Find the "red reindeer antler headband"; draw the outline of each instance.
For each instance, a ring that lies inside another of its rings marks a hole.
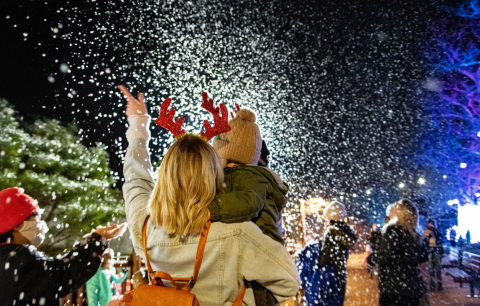
[[[210,112],[214,117],[214,127],[211,126],[208,120],[204,120],[205,132],[201,132],[201,136],[208,141],[217,135],[230,131],[231,129],[228,123],[228,111],[226,107],[223,103],[219,103],[219,107],[214,107],[214,103],[213,99],[209,99],[207,93],[203,91],[202,96],[203,102],[201,107]],[[166,98],[161,105],[159,117],[155,121],[156,124],[169,130],[177,139],[186,133],[181,127],[184,121],[184,117],[182,116],[176,121],[174,121],[175,109],[167,110],[171,103],[172,99]]]
[[[169,130],[176,138],[181,135],[185,134],[185,130],[180,128],[184,121],[184,117],[182,116],[176,121],[174,121],[175,112],[177,112],[173,108],[168,111],[168,108],[172,102],[172,98],[167,98],[162,103],[160,108],[160,112],[159,116],[155,121],[156,124]]]

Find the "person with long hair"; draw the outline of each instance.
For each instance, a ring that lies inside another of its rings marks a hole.
[[[420,274],[419,264],[428,261],[428,256],[426,248],[422,241],[421,235],[417,232],[418,218],[418,212],[416,206],[407,200],[400,200],[395,203],[392,209],[390,217],[392,218],[388,224],[382,229],[381,241],[377,252],[375,252],[367,259],[370,265],[378,264],[379,268],[379,283],[380,295],[379,306],[415,306],[419,305],[420,298],[425,294],[426,289]]]
[[[158,181],[154,182],[148,149],[148,144],[150,139],[149,124],[151,120],[148,116],[143,94],[139,94],[136,100],[124,86],[118,86],[128,99],[126,115],[128,116],[129,127],[127,131],[128,146],[125,158],[124,170],[125,182],[123,186],[126,215],[135,250],[141,257],[146,258],[142,246],[142,227],[148,215],[150,215],[146,230],[148,254],[153,270],[166,272],[174,278],[183,278],[191,276],[200,236],[210,218],[208,206],[216,196],[222,193],[224,180],[223,167],[214,148],[201,137],[193,134],[182,134],[166,152],[158,172]],[[217,222],[211,224],[198,277],[191,290],[202,306],[215,305],[232,305],[245,281],[256,281],[270,291],[278,302],[283,302],[293,297],[300,287],[300,279],[294,263],[290,255],[282,245],[262,234],[261,230],[251,222],[228,224]],[[251,305],[255,304],[252,290],[248,287],[244,299],[244,304]]]

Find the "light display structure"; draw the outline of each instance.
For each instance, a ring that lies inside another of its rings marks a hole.
[[[480,242],[480,227],[479,223],[480,217],[480,205],[466,205],[458,207],[458,226],[456,229],[457,237],[462,236],[465,240],[467,231],[470,231],[471,239],[471,243],[476,243]]]

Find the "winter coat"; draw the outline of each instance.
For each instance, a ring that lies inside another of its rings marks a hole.
[[[284,242],[281,231],[276,226],[281,223],[281,214],[286,205],[286,200],[285,195],[288,191],[288,187],[275,172],[267,168],[256,166],[242,164],[234,168],[228,167],[224,169],[226,187],[223,194],[219,195],[209,206],[212,222],[220,221],[226,223],[235,223],[249,221],[253,221],[262,231],[266,235],[283,245]],[[276,304],[274,296],[262,286],[256,282],[251,282],[254,293],[256,306],[272,306]]]
[[[92,233],[85,243],[75,246],[67,255],[60,259],[48,257],[43,253],[37,251],[35,247],[26,245],[8,244],[0,245],[0,291],[0,305],[5,306],[40,305],[59,306],[59,299],[77,290],[91,278],[97,271],[101,262],[101,256],[107,247],[106,242],[100,235]]]
[[[377,252],[372,253],[367,260],[370,265],[378,264],[379,268],[379,286],[380,292],[396,295],[409,296],[415,296],[419,297],[425,293],[425,289],[418,266],[421,263],[428,261],[428,257],[427,250],[420,237],[416,238],[402,226],[394,224],[396,222],[390,222],[383,231],[381,241]]]
[[[320,278],[320,290],[322,305],[337,306],[343,305],[346,290],[347,274],[346,266],[349,255],[349,249],[353,247],[357,240],[357,236],[349,226],[344,222],[331,220],[326,230],[319,258]]]
[[[328,264],[332,264],[336,273],[346,279],[346,265],[349,255],[349,249],[353,247],[357,240],[357,236],[349,226],[345,222],[331,220],[326,230],[324,237],[323,245],[319,259],[319,264],[321,268]]]
[[[381,233],[378,231],[372,231],[369,236],[368,239],[370,246],[373,252],[377,252],[375,251],[377,250],[381,240]]]
[[[318,262],[319,254],[320,256],[321,243],[315,241],[307,244],[299,255],[299,260],[297,265],[302,283],[302,287],[305,291],[305,298],[308,306],[313,305],[327,305],[325,302],[325,294],[330,292],[329,287],[331,283],[324,278],[331,276],[331,275],[319,267]],[[322,298],[322,293],[324,294]]]
[[[86,285],[88,301],[89,306],[106,306],[112,298],[112,283],[119,284],[123,282],[126,278],[128,274],[121,273],[119,277],[115,276],[116,272],[114,268],[107,270],[100,268],[94,276],[88,281]]]
[[[305,248],[300,252],[298,261],[297,266],[299,273],[301,281],[302,288],[307,289],[312,285],[312,277],[315,271],[318,267],[318,258],[320,253],[321,245],[318,241],[313,241],[306,244]]]
[[[424,238],[424,242],[426,245],[429,253],[443,254],[444,253],[443,248],[443,238],[439,230],[430,224],[425,231],[423,236]]]
[[[226,189],[224,194],[217,197],[209,206],[212,222],[219,221],[226,223],[235,223],[249,221],[253,221],[262,231],[266,235],[278,242],[284,244],[283,238],[276,225],[281,219],[281,214],[286,205],[286,200],[285,195],[289,189],[282,181],[278,182],[272,173],[266,168],[256,166],[244,165],[240,165],[234,169],[230,168],[225,168]]]
[[[256,281],[273,293],[278,302],[284,302],[295,295],[300,285],[300,281],[296,267],[290,255],[282,245],[263,234],[259,228],[252,222],[229,224],[216,222],[211,225],[197,282],[190,292],[195,293],[201,306],[228,305],[234,301],[245,280]],[[149,116],[128,116],[130,126],[127,132],[128,145],[124,167],[125,183],[123,187],[125,202],[125,209],[129,227],[136,253],[145,258],[142,246],[142,226],[148,214],[148,203],[155,184],[152,175],[148,149],[149,134],[148,127],[151,120]],[[151,264],[154,270],[167,272],[174,277],[190,277],[192,274],[199,238],[192,237],[182,240],[177,236],[168,235],[161,227],[155,227],[150,219],[147,226],[147,245]],[[249,287],[243,300],[244,305],[255,305],[253,293]]]

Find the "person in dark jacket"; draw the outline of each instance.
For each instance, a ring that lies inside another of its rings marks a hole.
[[[368,265],[367,260],[368,256],[372,253],[376,252],[380,243],[381,238],[381,234],[379,230],[379,226],[375,223],[372,225],[372,229],[368,238],[367,239],[368,242],[366,254],[368,255],[364,257],[364,264],[367,268],[368,273],[369,273],[371,278],[373,278],[374,273],[375,269],[375,266],[372,266]]]
[[[319,266],[322,270],[322,276],[324,279],[321,283],[320,295],[324,305],[335,306],[341,306],[344,302],[346,290],[347,272],[346,265],[349,255],[349,249],[353,247],[357,240],[357,236],[347,224],[343,220],[346,214],[344,205],[336,201],[334,201],[327,206],[324,211],[324,219],[329,222],[324,235],[323,242],[318,262]]]
[[[417,306],[421,297],[426,291],[418,266],[422,263],[428,260],[427,250],[416,230],[418,219],[418,215],[417,208],[407,200],[401,200],[396,202],[391,215],[392,219],[382,230],[382,236],[378,251],[369,256],[368,261],[370,265],[379,264],[379,272],[380,306]]]
[[[0,268],[0,306],[46,305],[59,306],[59,299],[81,287],[86,281],[96,273],[100,265],[101,257],[107,246],[107,239],[118,237],[127,228],[123,225],[119,226],[100,227],[86,238],[84,243],[76,245],[67,255],[60,259],[48,257],[35,249],[43,242],[48,228],[45,222],[40,219],[42,211],[35,200],[26,194],[19,188],[8,188],[0,192]]]
[[[450,231],[449,237],[449,241],[451,245],[451,246],[455,247],[456,245],[456,231],[452,228]]]
[[[374,253],[377,250],[381,240],[381,234],[379,230],[379,227],[375,222],[372,227],[372,229],[368,238],[367,238],[371,248]]]
[[[435,226],[435,221],[431,219],[427,223],[427,227],[424,232],[423,238],[426,245],[428,249],[429,261],[428,260],[429,265],[428,267],[430,278],[430,291],[439,291],[443,290],[442,285],[441,263],[442,259],[443,252],[443,238],[439,230]]]

